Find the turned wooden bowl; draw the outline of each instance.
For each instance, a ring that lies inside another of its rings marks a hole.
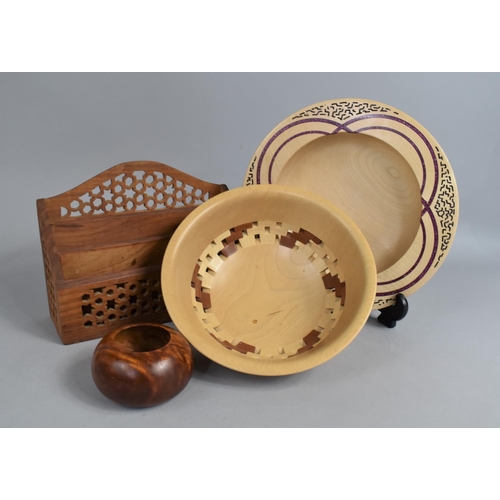
[[[193,363],[191,348],[185,338],[174,329],[158,324],[143,323],[141,324],[127,325],[108,334],[102,339],[94,351],[92,363],[92,375],[97,388],[108,398],[120,404],[131,407],[148,407],[157,405],[171,399],[183,390],[191,378]]]
[[[196,348],[210,359],[234,370],[259,375],[284,375],[307,370],[328,360],[348,345],[362,328],[371,310],[376,288],[376,267],[369,245],[361,232],[349,218],[331,203],[299,189],[276,186],[251,186],[228,191],[198,207],[179,226],[167,247],[162,266],[162,289],[168,311],[177,327]]]
[[[444,261],[449,251],[455,234],[458,217],[458,194],[455,179],[448,159],[435,139],[421,124],[402,111],[385,104],[364,99],[334,99],[313,104],[290,115],[272,129],[257,148],[248,166],[244,183],[248,185],[257,184],[273,184],[299,187],[331,201],[348,215],[362,231],[370,245],[377,265],[378,283],[374,310],[392,305],[397,293],[412,294],[429,280]]]

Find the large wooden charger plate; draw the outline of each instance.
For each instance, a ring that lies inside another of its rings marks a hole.
[[[173,322],[193,346],[213,361],[237,371],[261,375],[285,375],[310,369],[330,359],[348,345],[360,331],[371,311],[376,285],[376,267],[370,247],[359,229],[343,212],[321,198],[299,189],[279,186],[251,186],[228,191],[208,201],[196,209],[180,224],[167,247],[162,266],[162,288],[166,305]]]
[[[343,210],[359,227],[368,241],[375,257],[378,273],[378,284],[373,309],[379,309],[391,305],[398,293],[412,294],[429,280],[446,258],[455,234],[458,218],[458,194],[455,179],[448,160],[437,142],[425,128],[405,113],[382,103],[361,99],[337,99],[318,103],[296,112],[277,125],[260,144],[247,169],[244,185],[276,184],[303,188],[328,200]]]

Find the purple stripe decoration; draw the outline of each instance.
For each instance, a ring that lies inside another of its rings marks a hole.
[[[428,201],[429,205],[433,201],[437,191],[439,171],[437,159],[436,155],[430,143],[427,139],[423,133],[414,126],[405,120],[395,116],[380,114],[374,114],[370,115],[366,115],[365,117],[359,117],[352,119],[347,122],[341,127],[339,127],[337,131],[344,129],[344,127],[358,121],[363,120],[369,118],[379,118],[391,120],[398,122],[406,126],[418,135],[424,143],[430,152],[433,163],[435,175],[434,182],[433,190],[429,200]],[[408,140],[410,138],[404,137]],[[392,129],[393,133],[395,131]]]
[[[424,269],[419,276],[410,283],[404,286],[393,291],[376,293],[376,296],[379,297],[388,296],[403,292],[414,286],[417,283],[425,276],[431,267],[432,264],[437,253],[438,229],[436,221],[434,217],[431,217],[431,221],[433,226],[434,241],[433,250],[430,258]],[[431,214],[430,210],[428,213]]]
[[[402,137],[410,143],[416,152],[420,160],[422,168],[422,173],[423,177],[420,192],[422,194],[425,188],[426,181],[427,175],[424,159],[422,154],[415,143],[407,136],[401,132],[397,130],[388,127],[380,126],[372,126],[356,130],[356,133],[361,133],[367,130],[385,130],[396,134]]]
[[[331,120],[319,118],[309,119],[299,120],[288,125],[284,127],[271,137],[271,138],[268,142],[264,147],[260,156],[259,161],[257,166],[256,175],[257,183],[260,184],[260,173],[262,165],[263,160],[266,154],[268,149],[273,142],[283,133],[289,129],[303,123],[314,122],[321,123],[325,123],[333,125],[337,127],[342,127],[341,123]],[[350,130],[344,129],[348,132],[352,132]]]
[[[288,143],[297,138],[304,135],[312,134],[327,135],[331,135],[327,132],[318,130],[314,130],[312,131],[305,131],[297,134],[291,137],[282,143],[276,151],[273,156],[270,163],[268,175],[268,180],[269,184],[272,184],[272,178],[271,180],[273,164],[276,158],[279,153]]]
[[[421,249],[418,257],[414,264],[403,274],[397,278],[388,281],[382,282],[378,282],[376,286],[382,286],[391,284],[396,282],[404,278],[410,274],[417,266],[421,260],[423,256],[425,250],[426,242],[426,233],[425,226],[423,223],[422,218],[420,221],[420,225],[422,233],[422,237],[423,239]]]
[[[420,187],[422,209],[420,223],[420,229],[422,233],[422,244],[416,261],[403,273],[399,276],[389,280],[379,282],[378,286],[395,285],[392,291],[376,293],[376,297],[388,297],[412,288],[417,283],[427,274],[431,267],[437,254],[439,233],[437,221],[431,207],[438,191],[439,167],[435,151],[426,136],[417,127],[400,117],[388,114],[371,113],[351,118],[342,123],[334,119],[316,117],[298,119],[286,125],[277,131],[265,144],[258,158],[255,178],[257,184],[261,184],[261,175],[265,158],[272,145],[276,143],[284,133],[298,126],[305,124],[323,124],[323,127],[296,133],[282,142],[274,152],[268,164],[267,182],[272,185],[273,168],[278,157],[283,150],[297,138],[307,135],[334,135],[340,132],[353,133],[362,133],[372,130],[382,130],[396,135],[404,139],[413,149],[418,156],[422,172],[422,181]],[[391,127],[391,122],[395,122],[404,126],[417,135],[429,152],[432,163],[432,166],[426,164],[423,154],[414,140],[402,131]],[[411,275],[417,268],[421,268],[425,250],[430,243],[432,247],[432,251],[429,259],[418,276],[405,286],[397,286],[397,283]],[[353,131],[351,125],[371,119],[387,120],[387,125],[368,125]],[[422,196],[427,185],[431,178],[433,183],[431,192],[428,201]],[[427,234],[424,219],[427,215],[432,226],[432,231],[430,235]],[[429,168],[433,170],[434,175],[428,176]]]

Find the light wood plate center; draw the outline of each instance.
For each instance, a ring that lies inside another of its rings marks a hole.
[[[339,133],[322,137],[310,142],[294,153],[284,166],[278,176],[277,183],[292,186],[300,186],[329,200],[346,213],[358,225],[371,247],[379,273],[391,267],[407,252],[414,240],[418,230],[422,207],[418,181],[411,167],[401,154],[385,142],[365,134]]]

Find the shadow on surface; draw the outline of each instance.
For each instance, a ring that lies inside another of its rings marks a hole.
[[[278,387],[286,387],[295,385],[304,380],[310,376],[311,371],[308,371],[290,375],[278,376],[262,376],[246,374],[229,369],[209,359],[192,347],[193,353],[194,365],[193,378],[200,381],[215,384],[244,387],[262,387],[266,386],[275,389]]]
[[[116,405],[100,393],[93,381],[91,371],[92,353],[81,354],[71,365],[66,376],[64,377],[66,385],[70,392],[83,402],[97,408],[111,410],[116,409]]]
[[[392,330],[388,328],[378,321],[378,316],[380,315],[380,311],[376,310],[375,310],[371,312],[366,324],[368,324],[374,327],[385,330],[389,331]]]

